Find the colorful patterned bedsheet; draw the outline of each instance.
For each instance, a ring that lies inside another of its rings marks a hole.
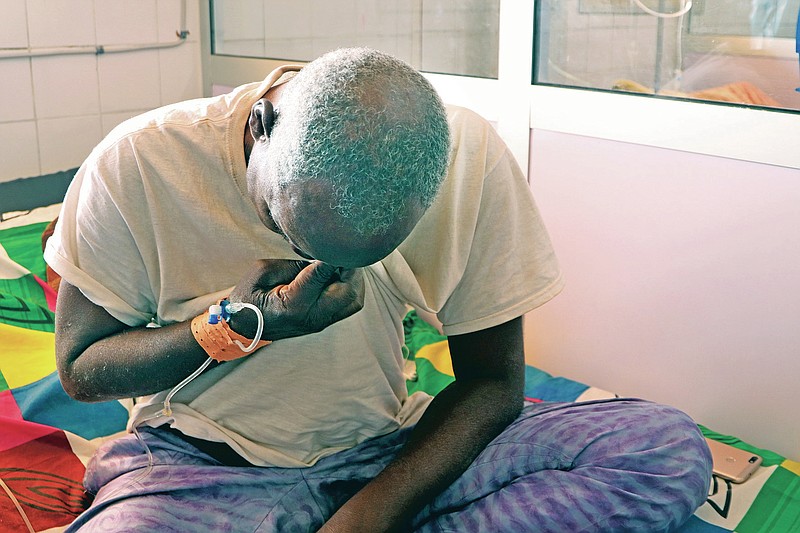
[[[53,337],[55,294],[44,281],[45,265],[41,255],[41,235],[47,223],[41,222],[0,230],[0,490],[0,532],[61,531],[91,501],[80,486],[86,463],[99,444],[124,432],[130,402],[79,403],[67,396],[60,385],[55,370]],[[777,533],[800,532],[800,464],[769,451],[753,447],[733,437],[719,434],[701,426],[705,435],[763,455],[763,465],[751,479],[738,486],[716,478],[709,499],[681,529],[681,533],[707,533],[727,531]],[[416,376],[408,381],[409,392],[420,390],[436,394],[454,379],[445,337],[411,311],[404,322],[409,358],[415,362]],[[532,366],[527,366],[525,395],[530,401],[581,401],[615,396],[611,393],[562,377],[555,377]]]
[[[44,281],[45,266],[41,252],[41,235],[47,222],[0,230],[0,490],[0,532],[60,531],[90,502],[81,485],[86,463],[100,442],[124,432],[129,402],[80,403],[66,395],[55,373],[54,344],[54,317],[55,293]]]

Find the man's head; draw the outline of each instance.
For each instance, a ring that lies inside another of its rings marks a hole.
[[[449,147],[449,135],[445,110],[435,91],[425,78],[408,65],[388,55],[370,49],[342,49],[325,55],[306,66],[285,88],[278,103],[273,126],[268,103],[257,104],[251,113],[251,129],[256,140],[248,166],[248,186],[265,223],[282,234],[303,254],[338,266],[355,267],[372,263],[386,256],[406,237],[433,201],[446,171]]]

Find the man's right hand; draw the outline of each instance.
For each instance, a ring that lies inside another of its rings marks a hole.
[[[334,323],[350,316],[362,308],[364,299],[364,284],[362,271],[355,269],[342,269],[317,261],[309,263],[304,261],[264,259],[259,261],[240,281],[229,296],[231,302],[251,303],[261,309],[265,323],[262,340],[276,340],[319,332]],[[231,317],[230,325],[233,330],[249,338],[256,333],[256,318],[253,313],[244,310]]]

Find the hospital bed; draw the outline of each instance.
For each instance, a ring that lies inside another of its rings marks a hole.
[[[0,532],[61,532],[92,500],[83,489],[81,483],[87,461],[100,444],[123,434],[132,400],[83,404],[68,397],[61,386],[55,370],[54,347],[54,312],[57,293],[48,281],[46,267],[42,257],[42,235],[58,213],[58,205],[75,169],[54,175],[0,183],[0,395]],[[681,533],[708,533],[724,531],[786,533],[800,531],[800,465],[774,452],[713,431],[713,421],[698,421],[705,436],[763,456],[762,465],[746,483],[734,484],[715,476],[707,500],[681,529]],[[406,343],[416,371],[407,382],[410,393],[420,390],[436,394],[454,380],[446,339],[412,310],[404,320]],[[563,377],[554,376],[528,364],[526,371],[525,397],[531,402],[556,401],[578,402],[616,396],[612,393]]]

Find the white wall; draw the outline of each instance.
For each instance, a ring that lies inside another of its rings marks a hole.
[[[45,174],[78,166],[103,136],[122,120],[158,106],[202,95],[199,10],[199,0],[187,0],[187,27],[190,32],[187,42],[175,48],[113,54],[70,55],[47,57],[0,59],[0,181]],[[174,41],[180,25],[181,0],[3,0],[0,4],[0,50],[88,45],[136,44]]]
[[[533,129],[530,172],[533,190],[561,261],[567,284],[562,294],[526,318],[526,349],[528,362],[554,374],[565,376],[624,395],[641,397],[678,406],[704,425],[800,461],[800,385],[800,230],[800,170]]]

